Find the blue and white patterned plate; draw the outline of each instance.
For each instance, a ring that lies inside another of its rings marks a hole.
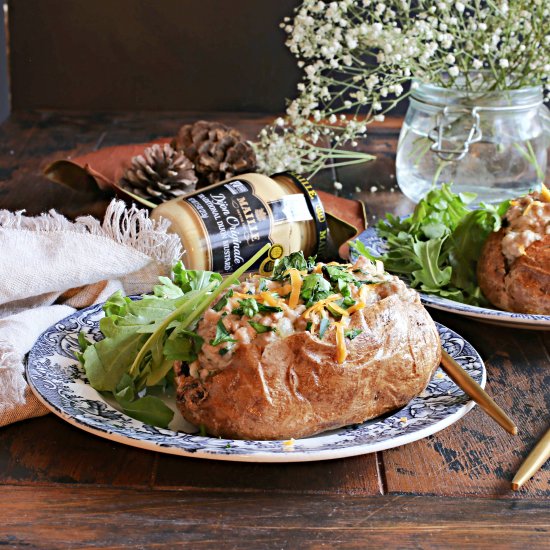
[[[457,421],[473,407],[474,403],[439,369],[425,391],[401,410],[358,426],[350,427],[295,441],[255,441],[231,440],[200,436],[177,412],[169,429],[156,428],[126,416],[90,386],[82,369],[75,357],[78,333],[82,331],[91,339],[100,340],[99,321],[104,315],[100,304],[77,312],[54,325],[42,334],[29,354],[26,371],[28,381],[35,394],[51,411],[75,426],[110,440],[146,449],[178,455],[221,460],[257,462],[293,462],[332,459],[369,453],[398,446],[418,440],[434,433]],[[480,356],[468,342],[448,328],[438,325],[443,348],[481,385],[485,386],[486,372]],[[174,398],[165,400],[175,411]]]
[[[437,296],[419,292],[420,297],[423,304],[429,307],[464,316],[488,323],[510,327],[539,330],[550,330],[550,316],[546,315],[541,315],[517,313],[465,304]],[[371,227],[362,233],[357,237],[374,255],[379,256],[387,251],[387,244],[385,240],[379,236],[376,229]]]

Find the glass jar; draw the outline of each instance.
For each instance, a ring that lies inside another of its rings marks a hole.
[[[307,179],[290,171],[269,176],[253,173],[242,174],[207,187],[186,196],[169,200],[154,208],[151,219],[165,218],[171,221],[170,231],[177,233],[181,239],[185,254],[183,261],[188,269],[212,270],[222,273],[231,273],[256,253],[269,241],[272,245],[269,255],[270,260],[301,250],[307,256],[318,254],[322,256],[327,245],[327,219],[320,198]],[[263,262],[262,269],[268,270]]]
[[[477,202],[494,203],[526,193],[544,181],[546,168],[549,128],[549,111],[543,104],[542,87],[532,87],[496,92],[474,92],[422,83],[418,83],[411,96],[410,103],[400,135],[396,163],[397,181],[404,194],[417,203],[433,185],[452,182],[454,192],[472,192],[477,194]]]

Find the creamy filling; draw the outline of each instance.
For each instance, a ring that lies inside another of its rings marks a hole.
[[[274,281],[255,274],[227,292],[216,304],[205,312],[197,327],[197,333],[204,341],[197,360],[189,365],[190,376],[202,379],[228,366],[239,347],[246,344],[257,346],[261,353],[269,343],[309,329],[315,337],[319,338],[324,325],[327,332],[339,323],[347,328],[354,312],[370,306],[391,295],[398,294],[406,301],[416,300],[416,293],[408,288],[399,278],[385,273],[381,262],[373,263],[361,256],[354,265],[345,265],[345,271],[357,279],[356,283],[351,282],[347,284],[351,306],[337,306],[344,297],[333,288],[327,300],[320,300],[315,304],[306,304],[301,297],[293,308],[289,306],[293,286],[288,278],[283,281]],[[252,300],[260,310],[256,312],[245,307]],[[322,274],[323,264],[317,264],[311,272]],[[347,312],[340,316],[335,311],[339,307]],[[225,336],[216,340],[221,334]]]
[[[548,202],[542,192],[535,192],[513,201],[505,217],[508,226],[506,227],[505,234],[502,240],[502,252],[509,264],[513,263],[516,259],[525,254],[528,247],[535,242],[550,234],[550,202]]]

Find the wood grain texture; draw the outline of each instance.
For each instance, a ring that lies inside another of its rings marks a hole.
[[[216,464],[216,475],[212,476],[212,463],[198,459],[183,459],[167,455],[159,457],[154,484],[157,489],[175,488],[221,490],[243,492],[273,492],[304,494],[326,494],[375,495],[380,494],[381,489],[378,480],[376,454],[336,460],[278,465],[273,464],[222,462]]]
[[[156,454],[122,445],[91,435],[72,426],[52,415],[25,421],[10,425],[0,430],[0,484],[26,484],[65,483],[97,484],[111,486],[129,486],[146,488],[151,486],[156,462]]]
[[[520,500],[460,499],[397,496],[389,497],[357,497],[333,495],[315,499],[273,494],[255,495],[225,493],[155,492],[107,489],[57,488],[27,488],[6,486],[0,489],[0,501],[4,502],[3,520],[0,524],[0,544],[16,547],[45,548],[70,548],[78,540],[78,546],[120,548],[188,545],[194,548],[295,548],[364,547],[423,548],[521,548],[519,540],[528,548],[543,548],[547,544],[550,525],[547,506],[543,503],[526,503]]]
[[[486,389],[495,400],[517,423],[519,430],[518,437],[509,435],[477,407],[454,426],[427,439],[384,453],[384,465],[389,491],[417,492],[420,484],[422,492],[441,495],[483,495],[507,498],[519,496],[510,491],[510,481],[532,447],[548,426],[549,395],[548,358],[542,342],[550,339],[550,333],[495,327],[430,310],[434,318],[460,333],[478,349],[486,365],[488,380]],[[550,464],[546,464],[521,490],[520,494],[532,497],[550,498]]]

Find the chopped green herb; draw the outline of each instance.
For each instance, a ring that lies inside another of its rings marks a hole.
[[[306,331],[307,331],[311,332],[312,322],[310,321],[309,320],[306,324]]]
[[[238,301],[240,307],[232,310],[232,313],[240,316],[245,315],[250,318],[254,316],[259,311],[258,302],[253,298],[249,298]]]
[[[217,312],[221,311],[227,304],[228,303],[228,299],[233,296],[233,291],[231,288],[213,307],[212,309]]]
[[[260,292],[267,291],[268,289],[267,283],[267,279],[263,278],[260,278],[258,289]]]
[[[313,273],[306,276],[303,280],[300,296],[306,303],[306,307],[308,307],[327,297],[331,294],[331,284],[321,274]]]
[[[306,260],[302,251],[292,253],[289,255],[276,260],[274,266],[272,277],[273,280],[283,280],[289,277],[288,273],[289,269],[294,268],[300,271],[309,271],[315,266],[315,258],[310,257]]]
[[[200,424],[199,427],[199,432],[200,436],[205,437],[207,437],[207,433],[206,428],[203,424]]]
[[[329,326],[330,322],[328,318],[325,317],[321,319],[320,323],[319,334],[319,338],[322,340],[326,331]]]
[[[337,302],[336,303],[347,309],[348,308],[356,304],[356,300],[355,300],[349,296],[345,296],[344,299]]]
[[[259,334],[272,331],[276,331],[275,327],[264,325],[263,324],[252,321],[248,321],[249,324],[253,327],[255,331]]]
[[[336,318],[340,318],[341,317],[341,313],[339,312],[334,308],[332,303],[327,303],[325,307],[327,308],[332,315],[332,316]],[[337,303],[336,301],[336,305],[341,305]]]
[[[224,342],[236,342],[235,338],[232,338],[230,334],[227,330],[223,322],[223,316],[219,320],[216,327],[216,335],[214,339],[210,341],[211,346],[216,346]]]
[[[219,355],[222,356],[226,355],[229,351],[229,349],[227,348],[221,348],[219,351]]]
[[[240,307],[232,310],[233,314],[241,316],[245,315],[249,317],[253,317],[257,313],[270,313],[281,312],[282,308],[266,305],[258,302],[252,298],[246,298],[248,299],[240,300],[239,303]]]
[[[358,328],[354,329],[351,329],[347,330],[344,332],[344,336],[349,339],[352,340],[364,331],[361,329],[356,329]]]

